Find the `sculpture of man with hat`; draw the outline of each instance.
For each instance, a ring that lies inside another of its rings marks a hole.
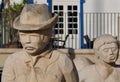
[[[77,82],[77,75],[72,62],[67,55],[57,50],[52,50],[52,49],[49,44],[50,39],[52,30],[52,27],[56,24],[57,20],[57,14],[52,15],[49,11],[48,8],[49,7],[45,4],[26,4],[21,13],[20,16],[19,16],[15,19],[13,24],[15,29],[17,29],[19,32],[20,40],[22,44],[23,48],[22,50],[13,54],[9,56],[5,62],[3,70],[2,78],[2,82]]]

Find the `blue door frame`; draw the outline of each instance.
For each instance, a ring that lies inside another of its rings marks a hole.
[[[27,0],[27,4],[33,4],[34,0]]]
[[[0,12],[2,12],[3,7],[4,9],[5,1],[3,0],[2,1],[0,5]]]
[[[52,12],[52,0],[47,0],[48,6],[50,11]]]
[[[81,48],[86,48],[86,45],[84,43],[84,36],[83,38],[84,34],[84,6],[85,0],[80,0],[80,40]]]

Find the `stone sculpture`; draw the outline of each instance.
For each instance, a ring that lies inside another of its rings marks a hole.
[[[48,8],[48,6],[44,4],[26,4],[21,13],[15,20],[13,25],[15,26],[13,27],[19,31],[20,40],[22,44],[23,48],[24,49],[20,51],[13,54],[9,56],[5,62],[3,70],[2,78],[2,82],[78,82],[76,71],[72,62],[69,57],[65,54],[56,50],[52,50],[52,49],[49,44],[50,39],[52,30],[52,28],[55,24],[57,20],[57,14],[52,15],[49,11]]]
[[[89,58],[90,57],[86,58],[88,57],[78,56],[80,57],[75,57],[73,60],[74,63],[77,70],[79,76],[79,71],[80,71],[86,66],[94,64]]]
[[[117,65],[115,63],[118,57],[118,46],[117,41],[113,36],[106,34],[104,35],[103,35],[97,38],[94,43],[94,50],[95,54],[97,57],[98,58],[96,63],[91,65],[86,66],[86,67],[79,72],[79,82],[120,82],[120,67]]]

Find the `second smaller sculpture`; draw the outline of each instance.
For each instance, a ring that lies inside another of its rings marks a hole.
[[[118,67],[115,63],[118,57],[118,49],[119,51],[117,41],[113,36],[106,34],[104,35],[103,35],[97,38],[94,43],[94,50],[95,54],[97,57],[98,58],[96,63],[91,65],[86,66],[86,67],[79,72],[79,79],[80,81],[78,82],[120,82],[120,70],[119,72],[120,67]]]

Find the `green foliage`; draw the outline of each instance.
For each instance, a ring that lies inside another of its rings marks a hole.
[[[8,8],[3,9],[2,11],[4,15],[2,16],[5,18],[6,22],[4,23],[6,23],[6,27],[8,27],[7,30],[8,28],[8,33],[9,43],[13,43],[12,44],[19,41],[18,40],[17,32],[14,28],[13,30],[13,22],[15,18],[19,15],[27,1],[28,0],[23,0],[22,3],[17,4],[19,3],[15,3],[12,5],[8,4]]]
[[[28,0],[23,0],[22,3],[17,4],[19,3],[14,3],[14,5],[10,6],[7,8],[3,9],[3,12],[7,12],[11,11],[13,13],[20,13],[22,10],[27,1]]]
[[[21,3],[26,4],[27,2],[27,0],[23,0],[23,2]]]
[[[21,12],[22,8],[23,10],[24,4],[16,4],[14,3],[13,7],[10,9],[14,12]]]
[[[11,8],[13,12],[18,12],[19,14],[22,10],[27,1],[28,0],[23,0],[22,3],[18,4],[14,3],[14,4]]]

